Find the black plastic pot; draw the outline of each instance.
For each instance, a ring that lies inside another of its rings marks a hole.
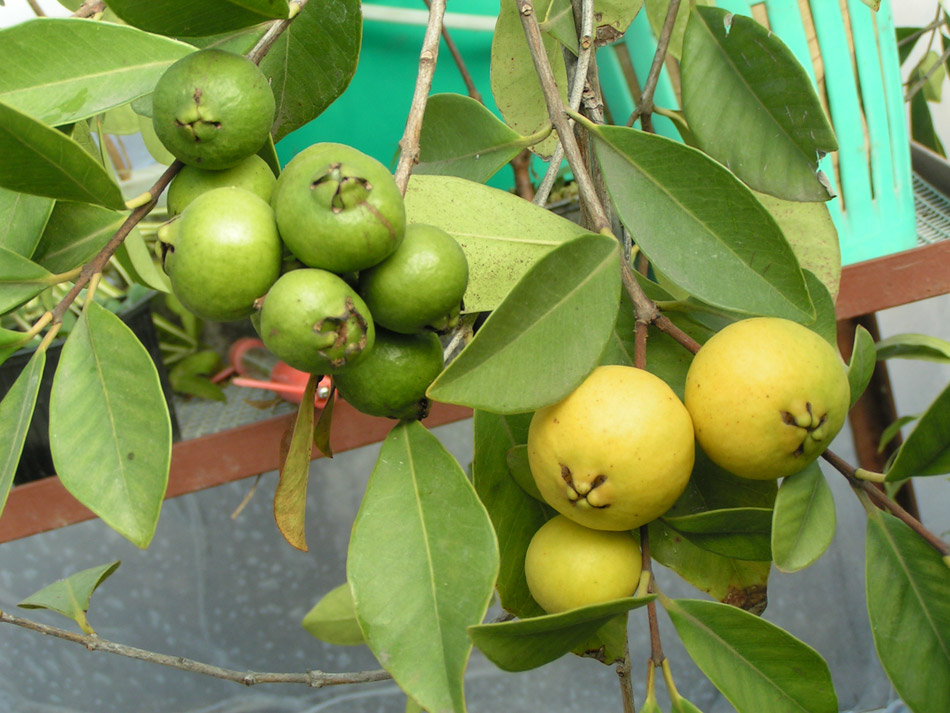
[[[50,345],[47,350],[47,359],[42,382],[24,447],[14,479],[15,485],[56,475],[49,448],[49,408],[51,387],[64,340],[60,340]],[[151,296],[130,305],[118,314],[124,323],[131,328],[155,362],[169,409],[174,440],[179,440],[180,432],[172,400],[172,391],[166,370],[162,362],[158,338],[152,321]],[[6,394],[31,358],[34,350],[24,349],[10,356],[0,367],[0,399]]]

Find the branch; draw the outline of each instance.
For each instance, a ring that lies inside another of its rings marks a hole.
[[[636,709],[634,695],[632,679],[632,669],[629,651],[629,635],[625,633],[624,644],[624,655],[623,659],[616,667],[616,672],[620,683],[621,689],[623,708],[623,713],[636,713]]]
[[[72,17],[79,18],[89,18],[105,11],[106,7],[104,0],[85,0],[79,8],[73,13]]]
[[[395,174],[395,179],[401,193],[405,194],[412,168],[418,161],[420,150],[419,141],[422,125],[422,121],[437,61],[441,31],[445,10],[446,0],[432,0],[426,29],[420,54],[419,68],[409,113],[403,135],[399,143],[400,155]]]
[[[308,0],[291,0],[290,5],[290,10],[287,18],[273,22],[266,32],[250,51],[245,56],[256,64],[260,62],[280,36],[287,28],[296,16],[302,11]]]
[[[655,600],[647,604],[648,617],[651,643],[651,660],[655,666],[661,666],[665,658],[662,647],[655,604]],[[650,546],[648,525],[642,525],[639,529],[642,558],[642,571],[649,573],[650,581],[648,592],[656,591],[652,570],[652,561],[650,553]]]
[[[314,688],[345,684],[374,682],[391,679],[390,674],[383,670],[343,673],[327,673],[315,670],[299,673],[269,673],[231,670],[186,658],[161,654],[105,640],[95,635],[78,634],[70,631],[42,624],[0,611],[0,623],[6,623],[82,645],[90,651],[101,651],[181,670],[227,680],[247,686],[271,683],[293,683],[304,684]]]
[[[916,81],[907,91],[905,98],[905,103],[910,101],[927,83],[936,71],[945,66],[948,59],[950,59],[950,46],[941,54],[939,59],[931,66],[929,70]]]
[[[652,121],[650,117],[653,111],[653,98],[661,69],[665,61],[671,36],[675,23],[681,0],[671,0],[661,33],[659,38],[657,47],[643,92],[636,108],[629,118],[626,125],[630,128],[638,118],[642,118],[642,125],[644,130],[652,132]]]
[[[467,93],[470,98],[474,99],[480,103],[484,103],[480,93],[476,86],[456,44],[451,36],[447,27],[443,24],[441,31],[441,35],[446,45],[456,64],[462,79],[466,86]],[[431,10],[431,0],[424,0],[427,7]]]

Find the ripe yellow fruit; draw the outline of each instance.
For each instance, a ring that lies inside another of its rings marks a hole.
[[[622,366],[603,366],[595,369],[579,387],[561,402],[538,410],[531,420],[527,445],[530,468],[542,497],[561,514],[587,527],[604,530],[629,530],[654,520],[670,508],[686,487],[694,462],[694,432],[688,412],[670,387],[655,375],[640,369]]]
[[[548,521],[535,533],[526,552],[525,573],[529,590],[536,601],[549,614],[634,595],[641,573],[642,564],[640,548],[630,532],[612,532],[587,528],[559,515]]]
[[[741,477],[766,480],[794,474],[816,459],[827,447],[844,423],[850,404],[850,388],[845,365],[836,350],[816,333],[792,321],[776,318],[752,318],[731,324],[709,339],[695,357],[688,372],[685,390],[685,403],[693,420],[699,444],[716,464]]]

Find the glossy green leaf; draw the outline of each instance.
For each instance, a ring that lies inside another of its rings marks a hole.
[[[135,28],[116,24],[68,18],[39,18],[0,31],[0,66],[5,67],[0,79],[0,100],[40,121],[54,126],[78,121],[117,107],[152,91],[157,80],[170,64],[194,51],[193,47],[171,39],[152,35]]]
[[[515,0],[502,0],[493,35],[491,51],[491,87],[493,98],[507,124],[521,135],[533,135],[551,122],[527,43]],[[560,42],[550,33],[542,33],[542,39],[563,103],[567,103],[567,76]],[[531,148],[547,161],[555,149],[557,140],[555,135],[551,135]],[[533,4],[536,15],[541,18],[547,15],[552,0],[542,0]]]
[[[807,73],[781,39],[751,18],[708,7],[694,7],[691,12],[684,40],[681,66],[683,109],[691,130],[701,149],[723,164],[754,189],[790,200],[823,201],[834,197],[826,178],[817,174],[820,155],[837,149],[835,135]]]
[[[579,225],[507,192],[455,177],[414,175],[410,181],[405,201],[409,221],[435,225],[452,234],[464,249],[469,264],[470,278],[464,298],[464,309],[469,312],[491,311],[499,305],[531,265],[561,243],[587,233]]]
[[[52,283],[52,274],[41,266],[22,256],[5,248],[0,247],[0,314],[8,312],[32,298],[41,292]]]
[[[522,489],[528,494],[535,499],[543,502],[543,499],[531,473],[526,444],[522,444],[511,447],[507,454],[507,462],[510,473],[513,478]]]
[[[572,53],[576,55],[578,51],[577,44],[577,35],[570,0],[551,0],[542,4],[543,14],[537,13],[537,19],[540,31],[553,37]]]
[[[0,402],[0,460],[0,515],[2,513],[15,476],[35,406],[44,370],[46,358],[45,351],[36,351]]]
[[[64,344],[52,387],[50,405],[50,439],[53,461],[63,486],[77,499],[115,530],[141,548],[147,547],[154,534],[167,484],[170,464],[172,433],[168,409],[154,362],[132,331],[116,315],[94,302],[87,302],[83,313]]]
[[[427,393],[433,400],[464,405],[499,413],[516,413],[530,411],[559,400],[579,385],[596,365],[614,325],[620,298],[619,254],[614,240],[605,236],[589,234],[561,245],[533,265],[504,301],[489,317],[466,347],[431,384]],[[583,330],[583,339],[577,339],[578,328]],[[544,369],[536,368],[542,362],[550,366]]]
[[[329,12],[327,4],[316,2],[306,4],[262,60],[260,67],[269,80],[276,99],[276,115],[272,130],[274,141],[278,141],[292,131],[304,125],[323,112],[346,88],[355,74],[362,36],[362,16],[358,0],[335,0]],[[256,27],[242,32],[201,39],[195,43],[204,46],[212,46],[242,54],[248,53],[262,36],[266,28]]]
[[[633,597],[615,600],[559,613],[512,621],[477,625],[469,627],[469,635],[482,653],[504,671],[524,671],[539,667],[559,658],[590,637],[610,620],[631,610],[645,605],[656,598],[653,594],[642,597]]]
[[[677,59],[681,59],[683,48],[683,41],[690,15],[690,2],[680,2],[673,30],[670,39],[668,51],[670,55]],[[655,37],[659,37],[665,22],[670,4],[670,0],[645,0],[644,5],[649,23]],[[714,0],[697,0],[697,5],[709,5],[714,4]]]
[[[0,187],[0,246],[27,258],[32,257],[54,205],[53,199],[6,190]]]
[[[479,183],[485,182],[535,140],[527,141],[498,118],[480,102],[462,94],[434,94],[427,101],[420,137],[420,160],[414,170],[414,174],[449,175],[456,176]]]
[[[187,37],[203,36],[235,30],[273,19],[286,18],[288,14],[288,0],[203,0],[197,3],[186,0],[109,0],[109,6],[124,22],[147,31],[163,35]]]
[[[836,524],[835,506],[831,491],[817,463],[812,463],[800,472],[784,479],[777,494],[772,525],[772,549],[773,559],[778,569],[784,572],[793,572],[806,568],[816,561],[829,547],[835,534]]]
[[[321,640],[334,645],[358,645],[365,642],[356,617],[352,594],[348,583],[344,583],[324,595],[302,620],[302,626],[308,633]]]
[[[113,256],[136,283],[156,291],[167,293],[171,291],[170,280],[163,270],[159,268],[156,257],[149,249],[138,229],[133,229],[118,248]],[[115,231],[111,227],[106,229],[109,238]]]
[[[91,596],[96,589],[121,566],[119,560],[108,564],[83,570],[51,584],[28,597],[19,603],[19,607],[30,609],[49,609],[76,621],[85,633],[90,634],[94,633],[86,618]]]
[[[943,363],[950,363],[950,342],[930,335],[905,333],[896,335],[880,340],[875,346],[877,359],[882,360],[893,358],[915,359]]]
[[[851,357],[848,367],[848,376],[850,388],[850,405],[853,406],[864,392],[871,380],[876,364],[876,355],[874,341],[867,329],[859,325],[856,328]]]
[[[770,540],[771,530],[772,510],[765,508],[729,508],[702,512],[689,515],[663,517],[663,521],[666,526],[676,531],[701,548],[723,556],[742,560],[771,561],[772,557]]]
[[[499,542],[500,564],[497,587],[501,605],[506,611],[523,618],[545,613],[529,594],[524,572],[525,553],[533,535],[554,512],[538,499],[533,498],[518,484],[509,471],[507,454],[514,448],[526,443],[531,414],[504,416],[477,410],[474,414],[474,457],[472,466],[473,482],[476,492],[488,511]]]
[[[472,645],[465,630],[481,622],[488,608],[498,570],[498,547],[489,517],[461,467],[432,434],[417,421],[399,423],[385,439],[354,524],[347,557],[347,570],[360,626],[374,655],[400,686],[428,712],[464,711],[463,676]],[[393,593],[399,593],[399,616],[393,616]]]
[[[950,384],[934,400],[920,418],[914,429],[902,445],[886,473],[886,481],[900,480],[913,476],[926,476],[950,473]]]
[[[55,273],[65,272],[83,264],[96,255],[108,242],[125,220],[126,214],[89,204],[59,201],[54,207],[33,259],[47,269]]]
[[[814,274],[808,269],[803,270],[811,299],[816,311],[816,319],[805,325],[820,336],[837,350],[837,319],[834,300],[829,293],[825,284]]]
[[[950,709],[950,596],[950,570],[939,554],[906,525],[891,515],[878,510],[871,510],[868,518],[866,548],[866,592],[868,613],[876,650],[884,670],[900,697],[914,713],[943,713]]]
[[[838,702],[827,664],[816,651],[780,628],[761,618],[732,606],[700,600],[670,600],[662,597],[662,602],[674,625],[687,652],[696,664],[739,713],[838,713]]]
[[[0,164],[0,186],[11,190],[70,201],[88,202],[117,209],[124,208],[124,201],[118,187],[108,172],[78,144],[60,132],[0,102],[0,154],[5,158]]]
[[[701,152],[668,139],[629,128],[600,126],[593,130],[597,155],[613,202],[622,221],[658,270],[676,285],[710,305],[749,314],[784,317],[808,324],[817,316],[795,254],[773,218],[752,193],[727,170]]]
[[[292,546],[307,552],[305,521],[307,485],[309,479],[315,411],[314,406],[314,395],[319,376],[310,375],[303,393],[298,409],[289,446],[280,469],[280,475],[274,498],[274,514],[277,525],[281,533]]]
[[[888,443],[900,434],[902,427],[915,421],[920,418],[921,414],[912,414],[900,417],[890,424],[882,431],[877,451],[879,454],[883,453]]]

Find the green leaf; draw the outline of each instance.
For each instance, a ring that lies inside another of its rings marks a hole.
[[[43,231],[54,205],[54,201],[48,198],[11,191],[0,188],[0,246],[27,258],[31,257],[42,235]]]
[[[918,27],[905,27],[895,27],[895,33],[898,44],[898,54],[900,63],[902,66],[913,50],[920,38],[926,34],[924,28]],[[917,35],[917,39],[905,41],[903,41],[913,35]]]
[[[333,453],[330,438],[334,407],[336,399],[336,390],[332,389],[326,403],[320,413],[314,426],[313,435],[313,444],[326,458],[333,458]]]
[[[543,498],[532,475],[529,464],[526,444],[519,444],[508,450],[507,457],[507,464],[512,477],[523,490],[532,497],[539,501],[543,502]]]
[[[507,611],[523,618],[545,613],[529,594],[524,572],[525,553],[534,534],[554,511],[539,500],[533,498],[513,479],[509,470],[507,454],[514,448],[526,443],[531,414],[502,416],[477,409],[474,413],[474,457],[472,467],[474,488],[490,515],[498,539],[500,555],[500,566],[497,585],[501,606]]]
[[[682,3],[681,1],[670,39],[668,53],[677,59],[682,58],[684,35],[686,31],[690,15],[690,3]],[[663,28],[671,0],[645,0],[645,7],[648,20],[654,35],[659,37]],[[697,0],[698,5],[708,5],[713,4],[715,0]]]
[[[33,259],[47,269],[55,273],[66,272],[87,262],[99,252],[108,242],[125,220],[126,214],[84,203],[65,202],[61,201],[56,203],[39,244],[36,249]]]
[[[830,545],[836,530],[836,514],[832,493],[817,463],[812,463],[800,472],[783,479],[776,498],[772,527],[772,547],[773,559],[778,569],[784,572],[794,572],[808,567],[818,559]]]
[[[435,225],[452,234],[464,249],[469,264],[470,278],[464,298],[464,307],[467,312],[491,311],[499,305],[531,265],[561,243],[587,233],[581,226],[510,193],[455,177],[414,176],[410,180],[405,202],[409,222]]]
[[[683,111],[700,148],[723,164],[754,189],[789,200],[824,201],[834,196],[825,178],[817,173],[820,155],[838,149],[835,136],[807,73],[781,39],[749,17],[733,14],[717,8],[694,7],[685,34],[681,67]]]
[[[428,98],[421,130],[419,163],[414,170],[414,174],[452,175],[483,184],[534,140],[526,140],[501,121],[481,103],[469,97],[457,94],[436,94]]]
[[[0,402],[0,445],[0,492],[0,513],[2,513],[14,479],[34,410],[44,370],[46,358],[45,351],[36,351]]]
[[[314,406],[314,394],[319,377],[311,374],[308,380],[299,405],[288,450],[280,470],[280,476],[274,498],[274,515],[278,528],[287,541],[294,547],[307,552],[305,525],[306,497],[310,468],[315,411]]]
[[[662,517],[664,524],[681,534],[697,546],[723,556],[742,560],[763,561],[771,561],[772,555],[770,542],[771,530],[772,510],[765,508],[731,508],[707,511],[690,515]]]
[[[888,443],[898,436],[903,426],[908,424],[920,418],[920,414],[913,414],[900,417],[890,424],[882,431],[877,451],[879,454],[883,453]]]
[[[163,35],[189,37],[202,36],[235,30],[257,24],[268,20],[286,18],[288,14],[288,0],[205,0],[197,3],[186,0],[109,0],[109,6],[124,22],[147,31]]]
[[[173,390],[177,393],[188,395],[224,403],[227,399],[226,395],[220,387],[213,383],[206,377],[197,376],[188,374],[176,375],[170,374],[170,380]]]
[[[303,628],[314,637],[331,644],[345,646],[364,644],[364,638],[358,623],[352,595],[349,584],[345,583],[328,592],[305,616],[302,621]]]
[[[729,605],[697,600],[672,600],[660,598],[691,658],[716,687],[732,704],[738,713],[838,713],[838,703],[827,664],[816,651],[780,628],[754,615]]]
[[[543,3],[546,7],[542,13],[537,13],[537,19],[541,32],[552,36],[566,48],[576,55],[578,51],[577,44],[577,36],[570,0],[551,0],[547,3]]]
[[[47,586],[20,602],[18,606],[29,609],[48,609],[59,613],[77,622],[83,631],[88,634],[94,633],[86,618],[92,593],[120,566],[121,561],[115,561],[108,564],[83,570]]]
[[[170,39],[156,36],[129,26],[69,18],[39,18],[0,31],[0,66],[4,67],[0,82],[0,100],[39,121],[55,126],[78,121],[112,109],[150,92],[161,75],[170,64],[195,50],[192,46]]]
[[[167,293],[171,291],[170,281],[167,275],[158,267],[156,259],[149,250],[141,234],[137,229],[133,229],[114,253],[115,258],[123,268],[136,283],[157,291]],[[115,231],[110,227],[107,231],[110,237]]]
[[[871,510],[868,518],[866,548],[866,592],[868,613],[876,651],[886,674],[901,698],[914,713],[943,713],[950,709],[950,600],[950,570],[939,554],[906,525],[891,515],[878,510]]]
[[[614,325],[620,298],[619,254],[614,240],[605,236],[588,234],[561,245],[538,261],[525,275],[502,304],[489,317],[466,347],[430,385],[427,394],[432,399],[502,413],[526,412],[555,402],[577,387],[596,365]],[[542,361],[551,368],[538,369],[537,364]],[[577,339],[578,329],[583,329],[583,339]]]
[[[77,143],[56,130],[0,102],[0,154],[5,158],[0,164],[0,186],[11,190],[63,200],[93,203],[117,209],[125,208],[121,192],[109,173]]]
[[[168,409],[154,362],[134,334],[116,315],[94,302],[87,302],[83,312],[64,344],[52,387],[50,405],[50,440],[52,457],[62,484],[72,495],[111,527],[139,547],[146,548],[154,535],[167,484],[170,464],[172,433]]]
[[[625,619],[628,611],[645,605],[656,598],[653,594],[642,597],[619,599],[559,613],[512,621],[471,626],[468,631],[472,640],[485,656],[503,670],[514,672],[537,668],[559,658],[592,636],[611,619],[621,616]]]
[[[550,123],[548,111],[527,43],[515,0],[502,0],[498,17],[494,30],[491,51],[491,89],[493,97],[506,123],[518,133],[526,136],[534,134]],[[563,103],[567,103],[567,78],[561,43],[550,33],[542,33],[542,39]],[[551,157],[558,139],[552,134],[531,149],[546,160]],[[535,14],[540,18],[547,15],[551,0],[542,0],[534,5]]]
[[[432,434],[417,421],[399,423],[385,439],[354,524],[347,559],[347,570],[360,626],[374,655],[400,686],[428,712],[464,711],[463,674],[472,646],[465,629],[481,622],[487,610],[498,571],[497,544],[490,520],[461,467]],[[393,617],[393,593],[399,593],[399,614]]]
[[[921,144],[942,156],[946,155],[941,141],[935,129],[928,102],[922,92],[916,92],[910,102],[910,124],[912,140]]]
[[[941,101],[943,81],[946,77],[946,68],[940,61],[940,55],[932,49],[922,57],[911,74],[911,83],[918,81],[929,74],[923,86],[922,91],[927,101],[937,103]]]
[[[820,336],[837,349],[837,321],[834,301],[825,285],[815,274],[808,270],[803,270],[811,299],[817,315],[815,320],[805,325]]]
[[[859,325],[856,329],[851,357],[848,367],[848,376],[850,388],[850,406],[853,406],[864,392],[871,380],[876,364],[876,357],[875,346],[873,338],[868,330]]]
[[[948,385],[931,404],[920,418],[914,429],[899,449],[891,465],[886,472],[886,481],[900,480],[913,476],[926,476],[950,473],[950,385]]]
[[[884,360],[892,358],[914,359],[944,363],[950,363],[950,342],[930,335],[905,333],[896,335],[880,340],[875,346],[877,360]]]
[[[359,0],[335,0],[330,11],[325,3],[308,3],[283,33],[261,62],[260,67],[270,82],[276,101],[275,123],[272,129],[273,139],[277,141],[322,113],[346,88],[355,74],[362,36],[362,18]],[[247,53],[263,35],[266,28],[256,27],[244,32],[202,39],[195,43],[204,46],[212,46],[242,54]]]
[[[606,43],[617,39],[625,33],[643,5],[643,0],[596,0],[594,5],[597,40]]]
[[[591,131],[608,190],[621,220],[658,270],[678,286],[710,305],[750,314],[784,317],[806,324],[817,316],[801,269],[792,250],[775,221],[750,190],[724,168],[701,152],[671,140],[625,127],[598,126]]]
[[[41,266],[24,257],[6,248],[0,247],[0,315],[8,312],[34,297],[45,289],[51,284],[52,274]]]

